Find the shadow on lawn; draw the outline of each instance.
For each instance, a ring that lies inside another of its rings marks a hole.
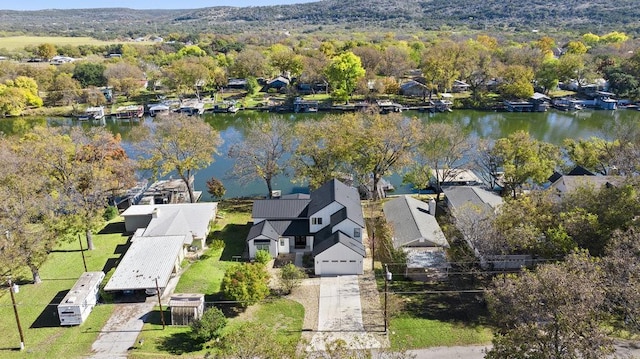
[[[246,246],[246,239],[252,224],[248,223],[243,225],[235,224],[228,224],[221,230],[213,232],[213,238],[222,238],[225,243],[225,247],[220,258],[223,261],[232,261],[234,256],[241,256],[245,250]]]
[[[62,299],[66,296],[69,290],[64,290],[58,292],[31,325],[29,328],[32,329],[39,328],[43,328],[60,327],[60,323],[57,311],[57,305],[61,303]]]
[[[108,223],[102,230],[97,233],[100,234],[114,234],[119,233],[124,234],[126,230],[125,227],[125,223],[123,222],[111,222],[113,223]]]
[[[185,332],[181,333],[175,333],[160,339],[158,345],[158,349],[169,353],[173,355],[181,355],[187,353],[195,352],[201,350],[203,346],[203,343],[197,342],[190,336],[190,332]],[[156,325],[162,325],[162,319],[159,310],[152,310],[144,320],[148,323]],[[170,310],[163,310],[165,324],[170,326],[171,316]]]

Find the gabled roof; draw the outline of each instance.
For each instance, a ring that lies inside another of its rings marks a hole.
[[[435,217],[429,213],[429,208],[428,204],[408,196],[401,196],[384,204],[383,209],[387,222],[391,224],[393,228],[393,244],[394,248],[407,246],[446,247],[450,247]]]
[[[123,290],[136,290],[156,287],[155,280],[157,278],[160,287],[166,287],[175,264],[176,260],[183,249],[183,243],[185,239],[184,236],[134,237],[131,239],[131,245],[121,260],[104,289],[108,291]]]
[[[589,187],[600,188],[607,185],[615,185],[621,182],[621,177],[617,176],[594,176],[590,175],[580,176],[570,176],[564,175],[554,182],[550,187],[560,192],[571,192],[582,187]]]
[[[335,201],[345,207],[347,211],[347,217],[355,223],[363,227],[364,227],[364,220],[362,212],[362,208],[360,202],[360,197],[357,189],[346,185],[338,180],[333,179],[311,193],[311,201],[309,205],[308,212],[309,218]]]
[[[493,210],[497,209],[503,202],[503,198],[498,195],[481,187],[475,186],[452,186],[450,187],[443,188],[443,192],[448,200],[449,204],[455,208],[461,208],[469,204],[480,207],[486,206]]]
[[[323,240],[319,243],[314,243],[314,248],[312,253],[314,257],[328,249],[340,243],[365,258],[366,253],[363,244],[351,238],[347,235],[340,231],[338,231]]]
[[[307,217],[307,207],[311,200],[307,199],[295,199],[281,198],[279,199],[272,199],[258,200],[254,201],[252,211],[252,218],[285,219],[291,219]]]
[[[420,88],[424,90],[428,90],[428,87],[421,83],[417,81],[413,80],[410,80],[400,85],[400,89],[403,91],[407,90],[408,89],[416,87]]]
[[[155,216],[149,222],[143,235],[148,236],[184,235],[189,233],[198,238],[205,238],[208,232],[210,221],[214,218],[217,207],[217,203],[213,202],[205,203],[190,203],[168,204],[138,205],[131,206],[121,214],[125,217],[130,216]]]
[[[248,235],[247,236],[247,242],[260,236],[263,236],[273,240],[277,240],[279,238],[279,234],[277,232],[270,223],[269,221],[262,221],[256,224],[251,227]]]

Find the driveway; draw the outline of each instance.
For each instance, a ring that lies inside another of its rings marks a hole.
[[[129,349],[135,345],[137,337],[143,326],[145,317],[153,308],[156,303],[149,301],[145,303],[137,303],[117,304],[113,314],[102,329],[97,339],[92,346],[93,355],[89,358],[96,359],[126,359]]]
[[[325,350],[326,346],[338,340],[343,340],[348,347],[353,349],[380,348],[380,342],[372,335],[365,332],[363,323],[358,276],[354,275],[346,276],[322,277],[320,281],[320,290],[318,312],[318,329],[311,341],[308,350],[312,351]]]

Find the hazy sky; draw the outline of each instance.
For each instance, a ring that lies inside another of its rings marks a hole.
[[[59,9],[105,8],[110,7],[120,7],[136,9],[188,9],[218,6],[234,6],[239,7],[289,4],[311,2],[320,0],[191,0],[187,1],[165,0],[156,0],[154,1],[144,0],[61,0],[57,1],[45,0],[0,0],[0,9],[5,10],[37,10],[54,8]]]

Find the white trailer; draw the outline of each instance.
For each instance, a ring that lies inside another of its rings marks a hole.
[[[60,324],[64,326],[69,325],[79,325],[84,322],[98,301],[100,284],[106,275],[101,271],[95,272],[84,272],[61,302],[57,307]]]

